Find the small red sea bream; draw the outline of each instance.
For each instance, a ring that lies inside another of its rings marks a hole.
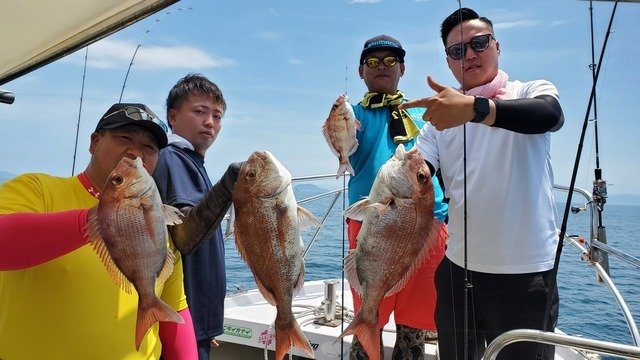
[[[337,173],[337,178],[347,170],[351,175],[356,175],[349,160],[349,156],[357,150],[358,146],[358,142],[356,138],[356,130],[360,130],[360,123],[355,117],[353,109],[349,103],[346,95],[340,95],[333,104],[328,117],[323,125],[322,130],[324,136],[331,150],[339,158],[339,167]]]

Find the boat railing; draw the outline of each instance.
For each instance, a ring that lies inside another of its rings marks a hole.
[[[573,193],[581,195],[585,198],[586,202],[584,207],[576,210],[571,209],[575,212],[585,209],[589,211],[590,227],[589,241],[585,242],[583,238],[577,235],[565,236],[564,241],[577,249],[582,260],[593,266],[596,271],[596,279],[606,284],[613,296],[622,312],[630,332],[633,342],[637,347],[640,343],[640,334],[629,307],[615,284],[609,275],[608,266],[608,260],[606,261],[607,267],[603,266],[602,259],[606,258],[601,252],[613,254],[633,265],[640,266],[640,261],[633,257],[608,245],[600,238],[604,233],[597,225],[596,219],[597,215],[597,205],[592,194],[584,189],[575,188]],[[569,188],[561,185],[554,185],[555,190],[568,192]]]
[[[488,360],[495,360],[498,354],[503,348],[511,343],[525,341],[568,347],[577,350],[585,351],[602,355],[609,355],[621,357],[629,359],[640,359],[640,347],[584,338],[563,334],[526,329],[510,330],[500,335],[489,344],[484,354],[483,359]]]
[[[619,254],[624,254],[600,241],[603,233],[596,224],[597,208],[592,193],[577,187],[573,192],[583,196],[586,201],[584,207],[572,206],[571,210],[575,213],[585,210],[589,211],[590,227],[589,241],[585,241],[580,235],[565,236],[565,243],[570,244],[579,251],[581,260],[586,262],[595,268],[598,281],[604,282],[612,293],[625,318],[635,346],[597,340],[563,334],[527,329],[520,329],[509,331],[499,336],[488,345],[483,358],[489,360],[496,359],[498,354],[503,348],[511,343],[525,341],[568,347],[574,350],[585,351],[602,355],[609,355],[632,359],[640,359],[640,349],[638,345],[640,337],[637,327],[627,304],[609,275],[608,270],[601,263],[604,256],[598,252],[612,253],[622,258]],[[568,192],[570,188],[560,185],[554,185],[555,190]],[[625,254],[629,263],[638,263],[636,259]]]

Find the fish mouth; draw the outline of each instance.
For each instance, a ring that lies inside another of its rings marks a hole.
[[[258,197],[261,199],[266,199],[275,197],[281,194],[291,185],[292,181],[291,175],[285,167],[267,150],[260,151],[256,151],[250,156],[249,161],[253,157],[264,163],[269,163],[275,166],[278,171],[279,179],[282,179],[281,184],[272,192]]]
[[[267,199],[276,197],[281,194],[291,185],[291,181],[289,180],[290,181],[283,182],[281,186],[277,188],[271,193],[263,196],[259,196],[259,198],[263,199]]]

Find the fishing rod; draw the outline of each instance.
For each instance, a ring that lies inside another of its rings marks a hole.
[[[85,84],[87,64],[88,56],[88,52],[89,46],[87,46],[85,53],[84,68],[83,72],[80,99],[78,118],[76,128],[76,132],[74,150],[72,165],[72,169],[71,176],[74,176],[75,172],[75,167],[77,155],[77,151],[80,125],[82,109],[83,101],[84,88]]]
[[[167,16],[176,11],[187,10],[192,10],[191,6],[186,8],[180,8],[174,9],[165,13],[154,21],[144,33],[134,52],[127,70],[123,83],[120,96],[118,102],[121,102],[123,94],[129,74],[138,51],[146,37],[156,23],[157,24],[163,17]]]
[[[468,239],[467,186],[467,127],[465,122],[463,128],[463,197],[464,201],[463,208],[463,230],[464,228],[463,240],[464,256],[463,254],[464,272],[464,285],[463,302],[464,306],[463,323],[463,343],[464,341],[463,353],[464,359],[469,359],[469,293],[473,287],[469,279],[468,258]],[[458,4],[458,21],[460,36],[460,41],[464,48],[464,35],[462,27],[462,11],[461,0],[457,0]],[[465,80],[464,71],[461,71],[461,86],[462,94],[466,94]],[[464,69],[465,56],[462,56],[460,63],[460,67]]]
[[[556,278],[561,254],[563,247],[563,240],[565,238],[569,212],[571,208],[572,195],[575,188],[575,184],[584,142],[587,126],[589,122],[589,116],[591,112],[591,108],[595,99],[596,87],[604,55],[605,52],[618,3],[616,0],[612,11],[603,45],[593,79],[592,86],[586,112],[582,128],[574,165],[571,178],[559,236],[560,241],[558,243],[554,267],[554,279]],[[602,185],[602,179],[600,183]]]
[[[582,127],[577,151],[565,205],[556,253],[551,279],[550,288],[556,287],[557,283],[557,276],[561,255],[566,234],[569,212],[571,208],[571,201],[575,186],[585,136],[591,112],[591,108],[595,101],[596,87],[605,52],[618,3],[616,0],[612,11],[597,66],[592,64],[591,67],[595,69],[595,73],[592,77],[592,86],[588,103]],[[545,329],[546,327],[552,305],[551,298],[548,298],[546,307],[544,321]],[[602,179],[594,181],[594,188],[599,185],[603,185]],[[601,175],[601,171],[599,171],[599,163],[596,166],[596,176]],[[595,240],[590,239],[590,244]]]

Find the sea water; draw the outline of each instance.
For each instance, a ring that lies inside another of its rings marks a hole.
[[[560,314],[558,327],[567,334],[576,336],[631,345],[633,342],[626,321],[611,292],[605,284],[596,282],[595,268],[582,261],[579,250],[565,243],[561,258],[558,275],[558,283],[560,294]],[[306,268],[305,280],[338,279],[342,277],[342,260],[347,252],[346,230],[341,214],[347,200],[340,194],[335,200],[335,205],[329,213],[322,229],[314,241],[316,227],[303,231],[302,237],[306,248],[313,241],[305,260]],[[605,204],[602,218],[606,231],[608,244],[636,258],[640,258],[640,248],[637,244],[640,225],[640,206]],[[633,266],[611,255],[609,259],[611,277],[628,305],[636,321],[640,322],[640,269]],[[252,274],[239,255],[232,238],[225,243],[228,292],[256,288]],[[588,239],[589,235],[590,221],[588,213],[584,211],[576,214],[570,213],[567,225],[566,235],[578,234]],[[301,205],[315,214],[318,220],[322,221],[328,208],[334,200],[333,195],[316,201],[305,203]],[[293,188],[298,201],[326,191],[312,185],[302,184]],[[574,196],[572,203],[583,208],[585,201]],[[558,214],[561,220],[564,212],[564,203],[558,203]],[[557,193],[556,199],[566,198],[566,194]]]

